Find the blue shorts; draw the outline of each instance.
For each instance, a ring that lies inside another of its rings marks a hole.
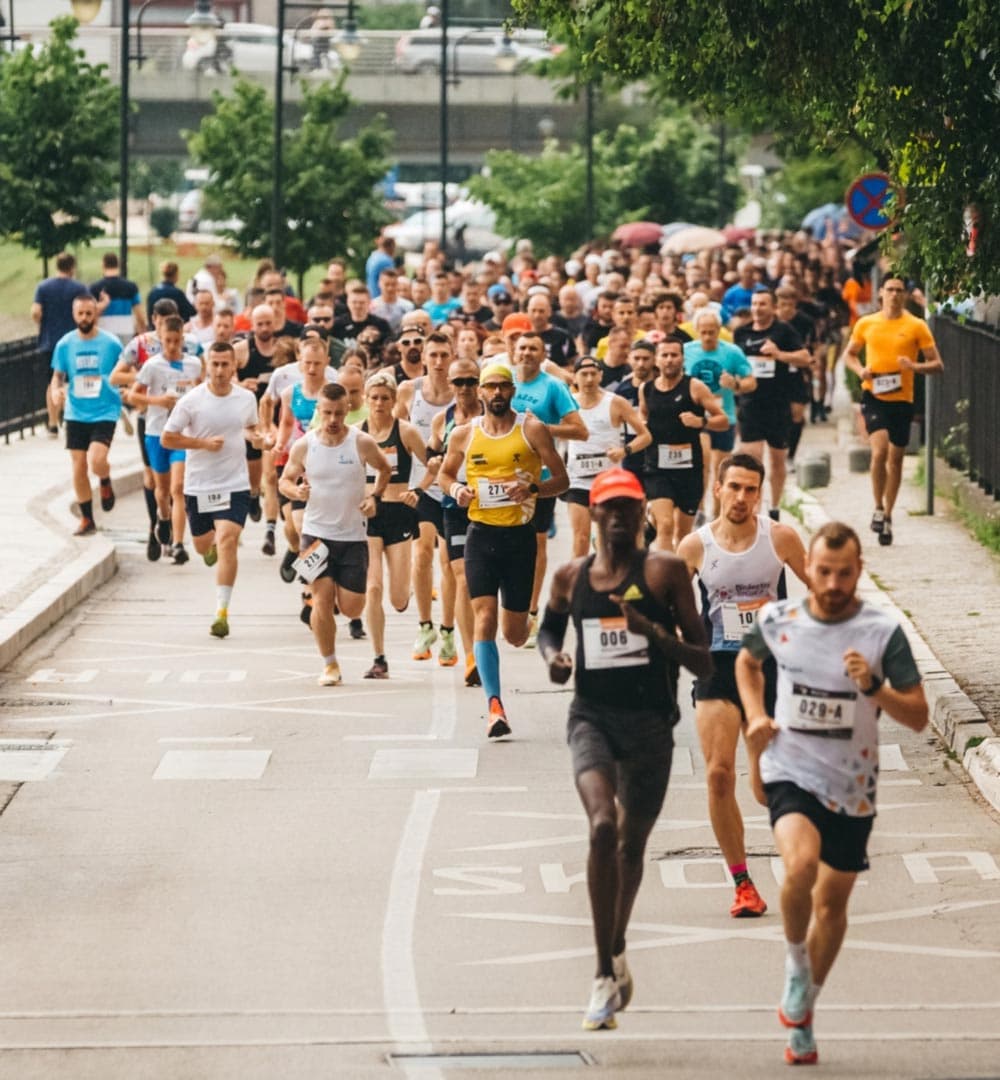
[[[186,459],[186,452],[182,449],[174,449],[170,450],[163,448],[159,436],[146,434],[144,440],[146,454],[151,470],[157,474],[169,473],[171,465],[176,462],[184,463]]]
[[[709,431],[711,449],[728,453],[733,450],[735,443],[735,426],[731,421],[729,429],[722,431]]]
[[[225,509],[216,509],[208,513],[203,513],[198,510],[198,496],[185,494],[185,505],[192,537],[202,536],[214,530],[216,522],[220,520],[231,521],[243,527],[249,512],[250,502],[250,494],[249,490],[230,493],[230,506]]]

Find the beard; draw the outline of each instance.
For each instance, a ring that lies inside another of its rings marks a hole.
[[[510,410],[510,404],[506,399],[500,398],[493,398],[489,402],[487,407],[490,413],[495,416],[505,416]]]
[[[87,334],[91,332],[95,325],[95,321],[91,319],[90,320],[84,319],[77,323],[78,330],[83,334]]]

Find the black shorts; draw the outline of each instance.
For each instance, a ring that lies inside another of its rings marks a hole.
[[[571,487],[557,498],[568,504],[580,505],[589,508],[589,489],[575,488]]]
[[[884,401],[874,396],[868,390],[862,393],[861,410],[867,432],[871,434],[880,430],[887,430],[890,444],[901,449],[908,446],[910,438],[910,428],[914,413],[914,403],[901,401]]]
[[[805,404],[810,402],[812,390],[811,375],[811,370],[799,368],[799,377],[792,380],[790,395],[790,400],[795,403]]]
[[[448,558],[450,562],[465,558],[465,547],[469,521],[467,510],[456,505],[443,508],[445,540]]]
[[[525,612],[529,610],[534,580],[537,540],[533,523],[516,526],[492,526],[470,520],[466,536],[465,553],[465,572],[470,598],[499,595],[503,609],[514,612]]]
[[[144,466],[150,468],[150,463],[145,443],[146,419],[144,414],[140,414],[137,418],[135,427],[142,461]]]
[[[254,448],[249,440],[245,440],[246,450],[245,456],[247,461],[255,461],[262,460],[263,450],[258,448]]]
[[[649,502],[659,499],[669,499],[684,515],[695,516],[704,491],[704,482],[702,466],[700,462],[690,469],[665,470],[646,473],[642,480]]]
[[[443,514],[443,507],[441,502],[433,498],[423,491],[418,491],[418,501],[416,509],[417,520],[421,523],[426,522],[433,524],[439,536],[443,539],[445,538]]]
[[[815,826],[821,837],[820,860],[835,870],[848,873],[862,872],[868,869],[867,844],[874,822],[874,815],[861,817],[835,813],[822,804],[815,796],[789,781],[780,781],[764,785],[772,827],[784,814],[795,813],[802,814]]]
[[[345,590],[361,594],[366,593],[369,556],[367,541],[337,541],[303,535],[301,541],[301,550],[305,550],[319,538],[329,550],[328,562],[318,577],[328,577]]]
[[[728,453],[732,451],[735,445],[735,426],[731,424],[729,428],[723,431],[709,431],[710,449]]]
[[[772,449],[787,450],[789,445],[791,425],[791,411],[789,402],[774,402],[765,404],[748,404],[741,407],[738,413],[740,438],[743,443],[751,443],[766,442]]]
[[[552,526],[556,502],[556,496],[545,498],[537,498],[534,513],[531,524],[536,534],[547,534]]]
[[[695,678],[692,690],[692,700],[695,705],[699,701],[723,700],[732,703],[743,714],[742,706],[735,677],[735,664],[738,651],[718,650],[711,653],[713,664],[713,672],[707,679]],[[768,714],[773,716],[776,698],[777,676],[776,662],[773,657],[768,657],[763,664],[763,670],[765,681],[765,707]]]
[[[367,535],[371,538],[382,539],[385,548],[414,538],[418,531],[417,511],[401,502],[384,502],[379,502],[376,514],[367,520]]]
[[[570,706],[567,724],[567,742],[571,750],[574,778],[592,769],[600,770],[614,784],[618,800],[629,815],[645,820],[655,819],[661,810],[667,789],[672,761],[673,743],[671,714],[652,710],[608,709],[574,695]]]
[[[192,537],[199,537],[214,530],[216,522],[220,520],[231,521],[243,527],[249,512],[250,500],[249,490],[230,493],[230,506],[226,509],[203,513],[198,510],[198,496],[185,494],[185,505]]]
[[[87,451],[92,443],[99,443],[110,447],[115,433],[116,421],[105,421],[89,422],[65,420],[66,448],[71,451]]]

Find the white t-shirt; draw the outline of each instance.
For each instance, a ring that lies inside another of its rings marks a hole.
[[[188,495],[235,492],[249,490],[244,429],[255,426],[259,417],[255,395],[244,388],[233,385],[227,394],[221,396],[213,393],[206,382],[184,395],[173,409],[163,429],[201,439],[222,435],[225,441],[221,451],[187,449],[184,493]]]
[[[158,396],[172,392],[179,400],[198,383],[202,376],[202,363],[198,358],[184,355],[179,361],[169,361],[162,357],[157,357],[144,364],[137,374],[136,382],[146,386],[149,395]],[[159,436],[162,432],[170,411],[162,406],[149,403],[146,408],[146,435]]]
[[[304,382],[304,374],[297,363],[288,363],[274,370],[262,397],[278,402],[284,390],[291,386]],[[338,379],[338,370],[329,365],[325,369],[324,376],[327,383],[336,383]]]

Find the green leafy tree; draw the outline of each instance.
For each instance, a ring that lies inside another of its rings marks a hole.
[[[791,156],[778,172],[767,178],[762,196],[762,225],[767,228],[796,229],[810,210],[828,203],[842,203],[846,189],[863,170],[865,163],[865,152],[852,141],[828,152],[815,152],[802,156]]]
[[[1000,142],[992,136],[1000,127],[1000,22],[989,0],[838,0],[797,0],[719,0],[711,4],[682,0],[596,0],[568,5],[564,0],[514,0],[519,17],[540,20],[577,52],[580,76],[622,81],[642,78],[664,96],[698,103],[718,116],[740,116],[787,135],[798,151],[829,150],[851,137],[866,149],[866,165],[885,168],[905,189],[906,202],[900,218],[906,237],[905,263],[912,274],[932,276],[944,288],[1000,290]],[[967,222],[972,218],[977,229],[975,255],[967,255]]]
[[[374,189],[387,170],[392,138],[381,118],[360,130],[355,137],[346,140],[338,135],[338,126],[351,103],[341,80],[303,87],[302,117],[298,127],[285,127],[282,144],[284,213],[280,222],[282,262],[300,277],[311,267],[335,255],[352,255],[367,248],[389,217]],[[258,257],[269,253],[271,234],[273,106],[262,87],[239,79],[230,97],[213,94],[214,111],[204,118],[197,132],[188,134],[188,149],[195,162],[210,169],[211,177],[205,189],[205,216],[238,219],[238,227],[224,231],[242,256]]]
[[[28,47],[0,59],[0,234],[38,252],[44,261],[66,248],[78,245],[102,234],[100,205],[113,194],[118,128],[118,90],[105,78],[103,65],[91,65],[73,45],[78,23],[71,16],[53,20],[49,40],[38,48]]]

